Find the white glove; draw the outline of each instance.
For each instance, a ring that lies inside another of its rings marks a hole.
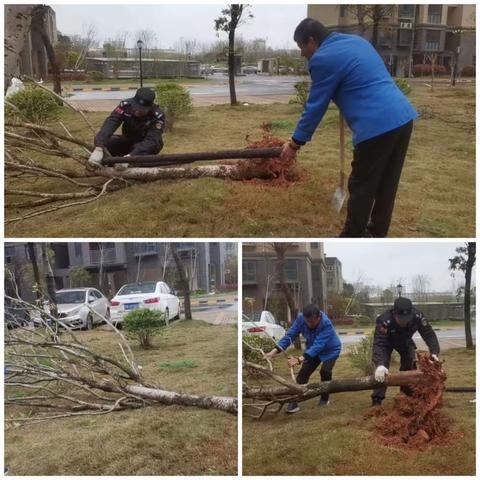
[[[431,359],[437,362],[439,362],[439,359],[438,355],[434,354],[431,354]]]
[[[389,372],[387,368],[383,366],[378,366],[375,371],[375,374],[374,374],[376,382],[383,382],[385,381],[385,377]]]
[[[104,155],[102,147],[95,147],[88,160],[88,163],[95,166],[102,166],[101,160],[102,160]]]

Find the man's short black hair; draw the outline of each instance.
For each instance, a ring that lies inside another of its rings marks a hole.
[[[320,310],[318,306],[314,304],[310,304],[306,306],[305,306],[303,310],[303,314],[304,318],[308,318],[317,317],[320,315]]]
[[[311,18],[307,17],[299,23],[295,30],[294,35],[294,41],[301,45],[307,44],[310,37],[312,37],[316,42],[320,43],[330,32],[323,24],[316,20]]]

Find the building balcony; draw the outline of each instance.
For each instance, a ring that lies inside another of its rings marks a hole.
[[[139,243],[134,245],[134,254],[135,256],[139,256],[158,255],[159,253],[159,245],[156,243]]]
[[[117,254],[116,249],[104,249],[103,253],[99,250],[90,250],[89,255],[90,265],[100,265],[100,263],[107,265],[119,264],[124,263]]]

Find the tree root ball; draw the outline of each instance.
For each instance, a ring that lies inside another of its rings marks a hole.
[[[412,395],[399,394],[395,399],[393,409],[389,410],[382,408],[375,409],[370,413],[377,417],[375,424],[376,433],[379,433],[382,444],[400,447],[422,448],[434,443],[438,444],[443,442],[448,431],[447,418],[440,412],[445,386],[446,376],[442,368],[441,363],[430,360],[428,355],[419,353],[418,358],[419,368],[424,374],[426,381],[418,385],[411,385]]]

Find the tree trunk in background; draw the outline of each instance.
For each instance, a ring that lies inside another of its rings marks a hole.
[[[280,284],[281,289],[285,297],[290,313],[290,320],[288,326],[292,325],[296,318],[298,313],[298,309],[292,292],[287,283],[285,273],[285,254],[292,244],[277,242],[272,244],[277,256],[276,268],[277,266],[277,278]],[[295,348],[301,349],[301,342],[300,337],[296,337],[294,344]]]
[[[232,106],[237,104],[237,101],[235,85],[235,58],[234,54],[235,50],[235,31],[233,28],[229,33],[229,43],[228,62],[229,80],[230,100]]]
[[[48,7],[43,5],[35,7],[32,20],[32,26],[39,34],[45,47],[53,78],[53,91],[60,95],[61,93],[61,75],[59,66],[56,57],[54,49],[47,32],[45,28],[46,19],[46,15]]]
[[[183,292],[184,300],[184,314],[186,319],[192,319],[191,308],[190,294],[189,281],[185,272],[185,268],[178,254],[175,243],[170,243],[170,250],[174,259],[180,280]]]
[[[476,248],[475,242],[468,242],[467,249],[467,257],[465,273],[465,284],[464,307],[464,317],[465,329],[466,345],[467,349],[474,349],[471,327],[471,314],[470,309],[471,301],[471,279],[473,266],[475,262]]]

